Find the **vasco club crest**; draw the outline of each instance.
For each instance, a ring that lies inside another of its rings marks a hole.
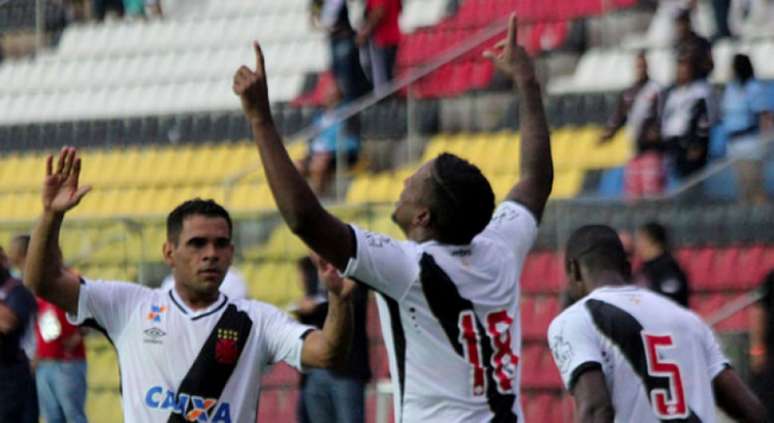
[[[237,331],[229,329],[218,329],[217,337],[218,337],[215,348],[215,358],[218,363],[225,364],[232,364],[236,362],[239,352],[237,343],[239,335]]]

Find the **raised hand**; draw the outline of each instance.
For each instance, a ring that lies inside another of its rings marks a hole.
[[[320,278],[324,283],[329,293],[330,293],[341,299],[346,299],[350,297],[355,287],[355,283],[348,279],[341,277],[337,269],[331,264],[318,256],[313,258],[318,270],[318,274]]]
[[[262,123],[270,121],[271,117],[270,105],[268,96],[267,81],[262,50],[257,41],[253,43],[256,55],[256,66],[255,71],[250,70],[247,66],[241,66],[237,71],[234,77],[233,88],[234,92],[240,97],[243,110],[246,115],[251,122]]]
[[[64,147],[60,152],[55,173],[53,167],[53,156],[48,156],[46,164],[46,175],[44,181],[42,196],[43,207],[44,211],[63,214],[77,205],[85,195],[91,190],[90,186],[79,187],[79,179],[81,167],[81,160],[77,153],[77,149],[70,147]]]
[[[515,14],[511,14],[509,21],[508,33],[506,38],[496,43],[493,48],[484,52],[483,56],[493,62],[496,68],[518,82],[531,80],[535,78],[535,73],[533,63],[525,49],[517,44],[518,23]]]

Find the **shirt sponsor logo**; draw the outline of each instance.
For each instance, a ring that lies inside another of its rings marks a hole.
[[[161,323],[161,318],[168,309],[167,307],[163,306],[151,305],[151,309],[147,316],[147,320],[157,323]]]
[[[181,393],[177,394],[171,390],[165,389],[160,386],[153,386],[146,392],[144,404],[149,408],[167,411],[171,413],[182,415],[185,420],[191,422],[216,423],[231,423],[230,402],[220,402],[216,399],[203,397]]]

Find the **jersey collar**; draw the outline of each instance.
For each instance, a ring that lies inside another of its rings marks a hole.
[[[222,309],[228,303],[228,297],[221,292],[217,300],[207,307],[202,309],[194,310],[190,309],[180,297],[177,292],[175,287],[172,287],[168,292],[169,297],[173,303],[181,313],[192,320],[196,320],[215,313]]]

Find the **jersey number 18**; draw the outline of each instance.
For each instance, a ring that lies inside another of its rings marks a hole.
[[[513,392],[513,381],[515,377],[518,358],[512,351],[511,340],[511,327],[513,323],[513,318],[509,316],[506,309],[489,313],[486,317],[486,330],[491,344],[492,352],[490,363],[498,391],[502,394],[509,394]],[[458,321],[458,325],[460,332],[459,341],[463,348],[466,360],[473,365],[473,392],[475,396],[483,395],[486,391],[486,383],[485,372],[482,362],[482,342],[476,322],[474,312],[469,309],[460,313]]]

